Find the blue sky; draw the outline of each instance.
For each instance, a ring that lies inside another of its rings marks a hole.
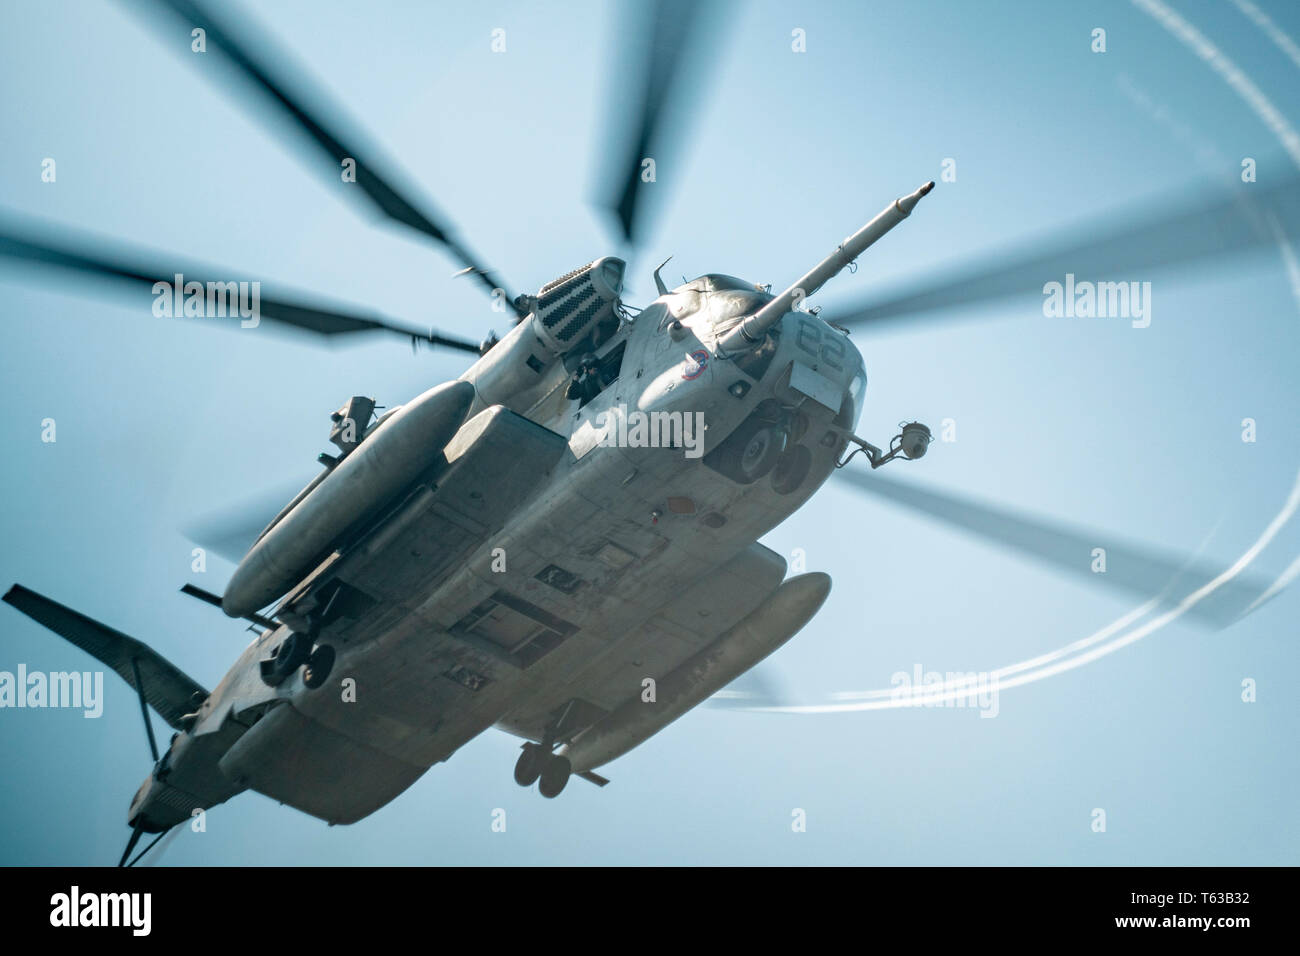
[[[209,813],[207,833],[181,833],[159,858],[166,863],[494,863],[1295,864],[1300,855],[1296,817],[1295,593],[1289,591],[1231,629],[1209,633],[1179,621],[1084,667],[1004,692],[996,720],[959,708],[802,715],[697,710],[606,770],[615,783],[601,791],[577,780],[554,802],[512,783],[516,740],[489,731],[362,824],[336,829],[251,793]],[[714,58],[709,86],[689,90],[671,121],[690,134],[659,159],[654,228],[629,265],[630,302],[648,302],[652,267],[671,254],[670,275],[727,272],[784,287],[892,199],[957,166],[910,218],[818,296],[826,310],[902,278],[938,277],[968,259],[1209,182],[1232,183],[1244,156],[1258,159],[1260,183],[1296,173],[1275,135],[1235,89],[1135,3],[739,3],[698,55]],[[153,318],[139,301],[86,295],[60,276],[39,285],[4,270],[0,586],[17,580],[150,643],[204,685],[214,686],[249,637],[214,610],[176,593],[187,579],[219,592],[232,568],[213,558],[205,575],[191,574],[186,524],[261,489],[311,475],[334,408],[355,393],[393,405],[463,370],[463,359],[378,340],[343,348]],[[1036,294],[855,335],[871,379],[859,432],[881,444],[903,419],[955,420],[958,438],[892,474],[1227,564],[1253,543],[1290,494],[1297,472],[1297,302],[1276,249],[1252,258],[1126,278],[1153,281],[1153,323],[1045,318]],[[121,4],[58,0],[0,11],[0,206],[263,280],[264,288],[302,289],[476,338],[505,323],[444,254],[357,213],[330,167],[286,146],[204,74],[182,31],[166,42]],[[519,290],[620,248],[591,199],[599,168],[616,7],[596,5],[274,2],[257,5],[257,19]],[[824,611],[768,664],[795,701],[821,703],[837,692],[886,687],[896,670],[985,671],[1053,650],[1098,630],[1136,604],[831,484],[764,542],[836,581]],[[110,675],[103,718],[67,711],[0,710],[0,863],[104,863],[121,853],[127,803],[150,767],[134,694]],[[1288,121],[1300,125],[1298,68],[1236,5],[1168,1],[1236,63]],[[0,670],[90,668],[88,657],[9,609],[0,610]],[[1269,581],[1296,558],[1300,535],[1288,525],[1251,569]],[[1300,10],[1258,0],[1282,32],[1300,38]],[[57,159],[57,183],[40,182],[42,158]],[[1107,29],[1107,53],[1090,52],[1093,28]],[[1258,421],[1258,442],[1240,441],[1244,417]],[[491,832],[492,809],[508,811],[507,833]],[[57,443],[39,441],[45,417],[57,420]],[[490,52],[491,30],[506,29],[506,53]],[[792,809],[807,811],[807,833],[791,832]],[[1241,702],[1244,678],[1257,680],[1258,701]],[[1093,808],[1107,810],[1107,832],[1092,832]],[[791,52],[793,29],[806,31],[807,53]]]

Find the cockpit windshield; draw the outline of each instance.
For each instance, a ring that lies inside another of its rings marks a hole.
[[[752,314],[773,298],[771,294],[751,289],[747,291],[720,291],[708,297],[709,314],[716,329],[741,317]]]
[[[729,291],[764,292],[763,287],[736,277],[723,274],[708,274],[699,277],[679,287],[675,291],[711,292]]]
[[[708,274],[699,277],[675,289],[674,293],[692,293],[707,295],[707,315],[715,330],[721,330],[733,325],[740,317],[752,314],[774,297],[763,287],[736,277],[723,274]]]

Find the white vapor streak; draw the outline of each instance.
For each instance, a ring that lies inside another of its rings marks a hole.
[[[1293,562],[1262,594],[1245,609],[1243,616],[1250,613],[1287,587],[1300,573],[1300,557],[1297,557]]]
[[[1182,599],[1170,609],[1106,643],[1098,644],[1136,621],[1153,609],[1157,603],[1154,599],[1140,606],[1093,634],[1053,651],[994,671],[986,686],[997,691],[1034,682],[1080,667],[1133,643],[1166,626],[1244,571],[1273,540],[1300,507],[1300,475],[1299,471],[1285,504],[1253,544],[1226,570]],[[744,708],[758,712],[810,714],[854,712],[917,706],[960,697],[969,697],[978,686],[968,677],[906,692],[893,688],[858,693],[852,702]],[[1007,680],[1000,676],[1025,671]],[[1282,578],[1300,565],[1299,560]],[[1084,653],[1074,653],[1089,647]]]
[[[1276,25],[1274,21],[1251,0],[1233,0],[1234,5],[1260,28],[1287,56],[1296,66],[1300,68],[1300,49],[1292,39]]]
[[[1048,664],[1108,638],[1127,627],[1156,607],[1159,602],[1152,600],[1131,610],[1116,620],[1088,636],[1034,658],[1005,666],[990,673],[988,677],[1000,682],[1002,678],[1019,672]],[[978,684],[978,675],[970,671],[957,680],[933,686],[945,688],[938,693],[956,697],[959,689],[961,694],[969,694],[970,690]],[[846,700],[876,699],[897,697],[900,691],[896,688],[866,691],[840,692],[831,695],[833,699]],[[928,700],[931,690],[927,689],[924,694]],[[922,692],[913,690],[913,695]]]
[[[1047,653],[992,671],[981,688],[978,674],[969,674],[956,680],[907,690],[892,688],[831,694],[838,703],[783,706],[759,706],[743,709],[777,713],[834,713],[912,707],[965,696],[992,686],[996,691],[1041,680],[1099,659],[1163,628],[1247,568],[1290,520],[1300,505],[1300,472],[1286,503],[1253,545],[1227,570],[1177,603],[1174,607],[1128,632],[1120,633],[1159,606],[1158,598],[1144,603],[1092,634]],[[1300,135],[1252,80],[1208,38],[1161,0],[1130,0],[1203,61],[1237,93],[1278,140],[1295,164],[1300,168]],[[1300,47],[1250,0],[1232,0],[1239,10],[1254,22],[1300,68]],[[1300,263],[1275,216],[1268,214],[1287,272],[1293,297],[1300,305]],[[1284,589],[1300,574],[1299,557],[1243,612],[1243,617]]]
[[[1240,95],[1266,126],[1275,134],[1295,163],[1300,168],[1300,136],[1254,82],[1248,77],[1201,32],[1160,0],[1132,0],[1133,4],[1141,9],[1210,66],[1236,92]]]

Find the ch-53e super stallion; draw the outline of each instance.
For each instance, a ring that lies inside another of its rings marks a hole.
[[[334,414],[323,470],[255,536],[221,596],[187,585],[184,590],[250,622],[257,636],[213,690],[203,687],[146,645],[19,585],[4,600],[100,659],[138,691],[155,766],[131,802],[125,864],[143,833],[159,833],[250,788],[333,824],[354,822],[379,809],[477,735],[495,726],[523,739],[514,779],[555,798],[573,775],[603,786],[596,769],[632,749],[736,679],[806,626],[828,597],[831,579],[819,571],[786,578],[786,561],[757,540],[792,514],[856,453],[872,465],[923,457],[932,436],[925,424],[909,422],[882,448],[854,434],[866,397],[865,361],[848,336],[849,324],[1011,292],[1042,267],[1038,251],[1020,263],[1003,261],[973,278],[850,309],[834,324],[803,302],[915,209],[935,184],[929,182],[896,200],[782,292],[726,275],[707,274],[669,289],[656,269],[657,298],[638,312],[623,302],[624,259],[602,257],[510,301],[518,320],[505,336],[479,344],[308,301],[263,295],[260,318],[326,336],[386,330],[479,356],[463,374],[377,416],[374,398],[355,396]],[[171,42],[202,27],[208,47],[337,164],[355,170],[354,194],[440,244],[496,296],[503,289],[446,227],[419,210],[378,162],[343,145],[320,95],[273,77],[273,59],[185,0],[167,0]],[[858,470],[858,486],[1078,573],[1094,540],[957,497],[908,487]],[[641,200],[640,166],[674,77],[697,5],[663,4],[649,29],[641,104],[617,167],[610,203],[630,240]],[[4,257],[155,290],[179,270],[27,225],[0,233]],[[1148,593],[1158,592],[1180,564],[1133,550],[1104,581]],[[1118,262],[1142,261],[1148,244],[1106,234],[1070,251],[1074,256],[1120,247]],[[176,732],[160,757],[146,707],[152,707]],[[1187,235],[1185,209],[1137,232]],[[1215,204],[1192,212],[1218,224],[1231,220],[1230,208]],[[1254,245],[1256,232],[1239,230],[1216,247]],[[1213,250],[1183,249],[1183,259]]]

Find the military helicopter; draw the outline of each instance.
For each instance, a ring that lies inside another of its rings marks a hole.
[[[172,40],[201,27],[211,48],[335,164],[353,163],[362,200],[442,246],[489,293],[509,301],[517,320],[505,335],[479,344],[440,332],[420,333],[387,318],[286,297],[262,297],[260,317],[324,337],[382,331],[476,355],[465,373],[379,415],[374,398],[355,395],[330,417],[334,453],[320,455],[322,471],[253,537],[221,596],[187,584],[182,590],[251,625],[257,636],[212,691],[144,644],[18,584],[3,599],[113,668],[138,694],[155,765],[129,805],[126,865],[144,833],[161,835],[201,811],[251,789],[335,825],[373,814],[477,735],[494,726],[523,739],[514,780],[554,799],[574,776],[605,787],[598,770],[717,693],[790,639],[815,616],[830,592],[830,577],[821,571],[787,577],[786,561],[758,540],[795,512],[838,470],[853,485],[1079,574],[1094,537],[966,499],[884,480],[872,472],[889,462],[924,458],[932,435],[921,422],[908,422],[882,447],[854,434],[866,397],[866,368],[849,328],[1008,294],[1056,273],[1055,260],[1137,268],[1249,249],[1268,241],[1269,231],[1242,217],[1236,197],[1172,209],[1126,229],[1106,228],[976,266],[961,277],[859,304],[830,323],[803,302],[915,210],[934,182],[899,197],[779,294],[751,281],[712,272],[670,288],[655,270],[656,299],[638,311],[622,300],[626,260],[601,256],[527,294],[511,296],[455,235],[398,186],[379,157],[359,155],[327,119],[341,114],[299,76],[292,85],[274,74],[275,57],[190,0],[159,0]],[[639,174],[701,5],[657,4],[646,41],[640,100],[607,194],[625,239],[633,242],[644,197]],[[0,231],[0,254],[10,260],[153,290],[176,272],[65,233],[26,224]],[[1105,583],[1149,595],[1211,574],[1144,548],[1116,546]],[[1287,222],[1295,221],[1295,184],[1289,181],[1266,195]],[[148,707],[175,731],[160,756]],[[1233,585],[1224,594],[1239,608],[1257,589]],[[844,469],[860,453],[872,471]]]

